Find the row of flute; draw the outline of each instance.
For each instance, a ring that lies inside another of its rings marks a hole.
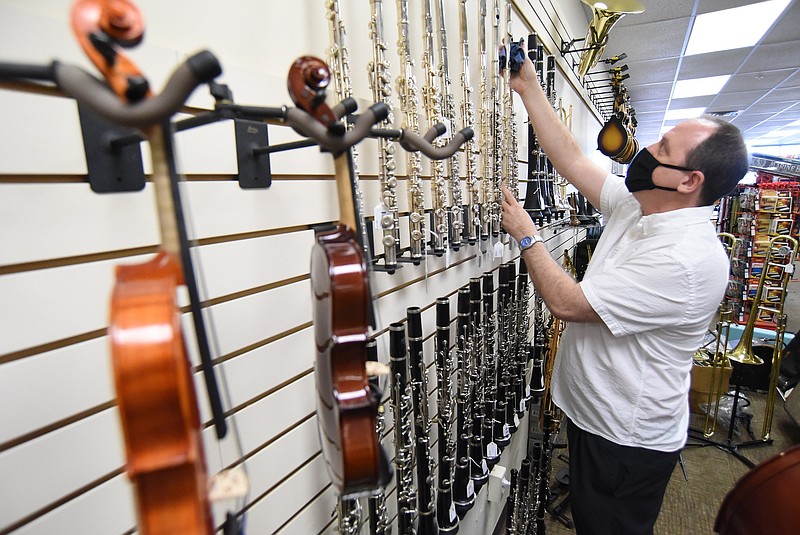
[[[467,15],[469,0],[459,1],[459,37],[461,57],[460,111],[456,105],[456,88],[450,76],[444,0],[420,0],[423,33],[421,63],[424,79],[420,92],[414,74],[415,60],[409,30],[409,0],[397,0],[399,74],[396,83],[402,127],[420,132],[420,109],[428,126],[447,123],[450,129],[435,143],[446,144],[458,126],[474,130],[475,136],[465,142],[462,151],[442,161],[431,161],[431,197],[428,211],[424,197],[420,154],[412,152],[405,153],[408,190],[408,247],[401,246],[395,172],[397,165],[392,144],[387,138],[379,140],[378,171],[380,198],[375,210],[364,211],[363,198],[358,199],[362,213],[375,213],[374,228],[363,242],[380,242],[383,253],[373,259],[387,271],[394,272],[400,260],[419,263],[426,253],[442,255],[447,248],[457,250],[463,245],[499,237],[503,183],[519,198],[519,169],[517,123],[510,81],[511,74],[525,57],[522,38],[515,41],[512,29],[512,0],[476,0],[479,15],[478,34],[470,40]],[[566,212],[577,212],[577,205],[567,202],[565,191],[566,185],[550,163],[529,127],[527,192],[525,206],[535,218],[550,220],[563,217]],[[369,32],[373,53],[367,68],[373,101],[385,103],[392,110],[392,77],[383,25],[383,0],[370,0],[371,12]],[[326,0],[330,36],[328,62],[333,76],[332,85],[338,100],[353,96],[344,17],[338,0]],[[547,55],[535,32],[527,37],[527,53],[536,66],[539,77],[554,107],[560,107],[555,90],[556,57]],[[479,84],[476,109],[470,77],[470,42],[478,42]],[[382,125],[390,127],[394,120],[390,114]],[[461,173],[462,153],[466,164],[465,173]]]
[[[391,373],[389,404],[393,413],[396,487],[397,534],[415,534],[457,533],[460,522],[476,502],[476,497],[489,478],[489,470],[498,463],[502,452],[519,428],[530,404],[538,402],[542,435],[533,458],[525,463],[531,482],[524,501],[514,489],[515,531],[509,533],[544,533],[544,505],[548,498],[551,439],[558,431],[560,416],[549,395],[549,376],[560,332],[558,322],[548,314],[537,292],[530,292],[527,271],[521,259],[518,272],[514,262],[502,263],[498,270],[498,285],[495,290],[493,272],[472,279],[457,291],[457,317],[452,322],[449,298],[436,299],[435,368],[437,387],[437,414],[433,418],[429,413],[427,368],[424,359],[421,308],[408,307],[406,321],[393,323],[389,327],[389,350]],[[353,535],[361,532],[363,512],[358,498],[344,496],[339,503],[339,532]],[[383,488],[368,497],[370,534],[385,534],[392,531]],[[533,335],[532,340],[529,301],[533,301]],[[378,428],[381,437],[385,424],[379,415]],[[430,447],[435,441],[437,450],[436,461]],[[515,527],[530,524],[524,531]],[[539,517],[538,523],[526,520]],[[435,422],[436,441],[432,431]]]

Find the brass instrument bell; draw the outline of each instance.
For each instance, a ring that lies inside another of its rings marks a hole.
[[[593,19],[588,28],[585,43],[587,49],[582,53],[579,69],[579,78],[583,78],[590,69],[596,65],[607,43],[610,30],[615,23],[624,15],[644,12],[644,6],[637,0],[607,0],[603,1],[587,0],[580,0],[593,9]]]

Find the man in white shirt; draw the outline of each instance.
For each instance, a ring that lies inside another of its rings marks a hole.
[[[724,121],[708,116],[678,124],[658,142],[642,150],[631,163],[625,181],[592,162],[553,111],[538,82],[532,63],[527,58],[519,72],[511,77],[511,86],[521,96],[539,141],[555,168],[603,213],[606,226],[582,281],[578,284],[552,259],[531,218],[506,188],[504,192],[503,227],[518,243],[535,286],[553,315],[568,322],[558,352],[552,378],[552,398],[568,417],[568,441],[570,456],[570,503],[577,534],[651,535],[672,472],[686,438],[688,422],[688,395],[692,358],[724,294],[728,276],[728,260],[709,220],[715,201],[732,190],[748,169],[747,151],[738,128]]]

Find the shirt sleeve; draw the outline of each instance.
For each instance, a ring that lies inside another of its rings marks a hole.
[[[631,335],[659,328],[666,324],[674,325],[683,323],[687,313],[687,304],[692,302],[693,287],[691,274],[682,263],[659,252],[654,252],[639,256],[611,270],[584,279],[580,284],[584,294],[592,307],[614,336]]]
[[[609,174],[606,179],[601,189],[600,200],[600,210],[606,218],[610,217],[613,212],[620,203],[631,196],[622,178],[613,174]]]

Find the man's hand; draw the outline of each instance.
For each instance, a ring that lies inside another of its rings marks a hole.
[[[526,236],[538,234],[536,226],[530,216],[515,198],[509,189],[505,185],[502,188],[503,195],[502,208],[502,227],[518,242]]]
[[[521,96],[536,84],[540,86],[540,83],[536,74],[534,66],[530,58],[526,55],[524,60],[520,66],[519,71],[511,73],[510,82],[511,88]]]

